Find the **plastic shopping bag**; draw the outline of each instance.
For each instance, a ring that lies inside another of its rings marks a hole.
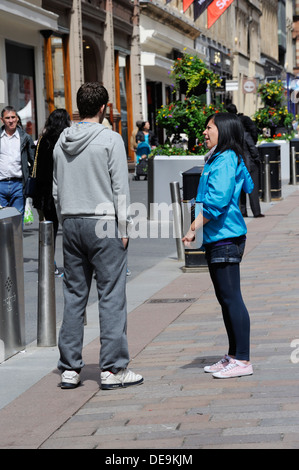
[[[24,223],[25,225],[29,225],[33,223],[34,221],[33,211],[30,203],[28,198],[27,197],[26,202],[24,216]]]

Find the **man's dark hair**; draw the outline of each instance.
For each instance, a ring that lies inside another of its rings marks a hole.
[[[237,109],[236,105],[235,105],[231,103],[232,104],[228,104],[226,108],[227,111],[232,114],[237,114]]]
[[[3,108],[1,112],[1,117],[3,117],[5,112],[15,112],[17,115],[17,113],[16,109],[12,106],[7,106]]]
[[[79,89],[77,93],[77,105],[78,109],[81,119],[94,117],[98,113],[100,109],[103,105],[107,106],[109,98],[107,90],[104,86],[97,82],[85,82]]]

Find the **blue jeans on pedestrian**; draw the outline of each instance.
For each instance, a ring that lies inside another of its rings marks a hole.
[[[210,274],[218,301],[222,309],[223,318],[228,337],[229,343],[228,355],[232,356],[239,360],[249,361],[250,351],[250,318],[242,297],[240,282],[240,264],[245,247],[245,240],[237,240],[228,244],[218,245],[214,244],[206,245],[206,256]]]
[[[7,181],[0,181],[0,205],[3,207],[14,207],[24,216],[25,202],[25,198],[23,192],[23,186],[22,179],[14,178]]]

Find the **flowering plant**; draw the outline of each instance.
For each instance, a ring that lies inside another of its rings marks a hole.
[[[295,136],[295,132],[293,131],[290,133],[282,133],[273,134],[273,136],[271,137],[266,136],[262,135],[259,136],[258,141],[261,143],[266,142],[268,143],[273,142],[279,140],[288,141],[292,140]]]
[[[183,56],[177,59],[174,63],[170,75],[174,80],[173,89],[174,94],[178,89],[187,97],[183,100],[179,100],[163,106],[158,111],[156,117],[156,122],[158,126],[165,129],[167,138],[166,144],[170,144],[170,137],[174,135],[176,141],[180,141],[180,134],[186,134],[188,138],[188,152],[200,154],[205,153],[203,132],[206,119],[208,116],[220,110],[211,105],[209,106],[205,105],[199,95],[205,93],[208,84],[212,89],[221,86],[221,81],[219,76],[207,68],[206,64],[196,55],[192,56],[184,52]],[[181,89],[182,84],[186,84],[186,89],[183,93]],[[159,148],[154,153],[166,150]]]
[[[170,144],[163,144],[165,145],[160,145],[152,149],[151,153],[149,157],[151,158],[156,156],[157,155],[165,155],[169,156],[176,155],[190,155],[193,153],[187,149],[185,149],[181,147],[177,147]]]
[[[278,82],[272,81],[259,85],[258,89],[258,93],[260,96],[264,104],[272,106],[272,107],[277,106],[281,106],[285,96],[285,90],[283,84],[280,80],[276,81]]]
[[[167,137],[169,137],[173,134],[178,134],[183,131],[186,123],[186,111],[185,113],[186,102],[182,101],[171,102],[169,105],[164,105],[158,110],[156,118],[156,123],[161,127],[165,129]]]
[[[257,127],[261,130],[264,128],[283,127],[288,128],[292,127],[292,122],[294,118],[292,113],[288,112],[287,105],[280,108],[266,106],[266,107],[260,109],[254,114],[253,119],[256,123]]]
[[[253,117],[259,130],[261,131],[266,128],[271,129],[272,134],[278,135],[275,129],[281,127],[287,130],[292,128],[292,123],[294,118],[293,114],[288,112],[287,106],[283,104],[285,100],[285,90],[282,82],[279,79],[277,82],[273,81],[262,84],[258,87],[258,92],[264,104],[264,107],[259,109],[254,115]]]
[[[184,79],[187,83],[187,88],[186,95],[189,95],[194,88],[201,84],[208,85],[213,88],[221,87],[221,81],[219,75],[215,74],[213,71],[209,70],[203,60],[202,60],[196,55],[192,56],[189,54],[185,53],[182,57],[176,59],[172,68],[170,75],[174,80],[174,90],[178,89],[181,83]]]
[[[173,135],[177,135],[182,133],[187,135],[190,142],[192,142],[192,146],[189,145],[189,150],[194,153],[205,153],[204,140],[203,134],[206,118],[212,114],[223,111],[223,104],[216,108],[214,105],[203,105],[199,97],[195,96],[189,96],[191,97],[186,97],[184,101],[178,101],[174,102],[169,105],[165,105],[160,108],[157,113],[156,121],[158,125],[166,130],[167,140]],[[197,144],[195,147],[195,142],[197,139]]]

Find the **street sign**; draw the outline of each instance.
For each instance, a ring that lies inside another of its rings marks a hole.
[[[243,81],[243,93],[255,93],[256,91],[256,80],[254,79],[244,78]]]

